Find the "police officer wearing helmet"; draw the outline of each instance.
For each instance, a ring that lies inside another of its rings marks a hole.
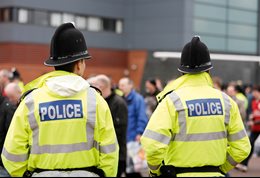
[[[141,140],[142,145],[146,153],[147,160],[151,176],[184,176],[189,177],[218,176],[222,176],[233,168],[238,163],[245,159],[249,154],[251,146],[247,135],[236,103],[228,96],[224,93],[214,88],[209,72],[212,67],[210,56],[207,46],[202,42],[198,36],[194,36],[191,41],[184,46],[181,57],[181,64],[178,69],[183,75],[174,81],[167,89],[169,91],[163,91],[164,96],[160,96],[161,100],[158,106],[151,117]]]
[[[26,95],[20,104],[14,116],[6,138],[2,154],[2,160],[5,167],[11,176],[30,176],[30,172],[34,176],[70,177],[91,176],[116,176],[117,171],[118,153],[119,149],[117,144],[115,132],[111,115],[109,108],[102,96],[97,92],[82,78],[85,68],[85,60],[92,58],[88,52],[83,34],[70,23],[65,23],[58,27],[52,38],[51,45],[50,58],[44,62],[45,65],[54,67],[55,71],[46,74],[33,81],[25,86]]]

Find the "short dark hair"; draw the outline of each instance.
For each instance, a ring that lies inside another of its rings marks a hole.
[[[150,78],[146,80],[151,84],[156,87],[156,80],[154,78]]]
[[[76,62],[72,62],[74,63],[70,63],[65,65],[58,66],[54,66],[55,70],[60,70],[70,72],[74,73],[72,72],[74,72],[74,68],[76,64]]]
[[[260,86],[258,85],[254,85],[252,88],[252,90],[260,92]]]

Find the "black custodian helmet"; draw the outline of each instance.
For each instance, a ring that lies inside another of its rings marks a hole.
[[[77,29],[75,27],[72,23],[64,23],[57,28],[52,38],[51,42],[50,53],[50,57],[43,63],[47,66],[60,66],[64,65],[83,59],[90,59],[91,57],[88,52],[86,44],[85,39],[82,33]]]
[[[191,42],[187,43],[184,47],[182,51],[181,58],[181,64],[178,69],[180,72],[185,73],[198,73],[207,71],[213,68],[212,64],[211,63],[210,55],[209,51],[207,47],[204,43],[200,41],[200,37],[196,36],[192,38]]]

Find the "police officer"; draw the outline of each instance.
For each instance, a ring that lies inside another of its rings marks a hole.
[[[183,75],[174,81],[171,85],[171,91],[164,91],[165,95],[154,112],[142,137],[141,142],[146,154],[151,176],[157,176],[161,175],[166,176],[190,176],[194,177],[199,176],[222,176],[234,167],[238,163],[245,159],[249,153],[251,146],[247,135],[236,103],[224,93],[213,88],[213,84],[209,72],[212,67],[210,56],[207,46],[202,42],[198,36],[194,36],[191,41],[184,46],[181,57],[181,64],[178,69]]]
[[[82,78],[85,68],[85,60],[91,58],[88,52],[83,34],[70,23],[65,23],[58,27],[52,39],[51,44],[50,58],[43,63],[47,66],[53,66],[56,70],[46,74],[28,84],[25,88],[27,94],[20,104],[14,116],[6,138],[2,154],[2,160],[6,169],[7,169],[11,176],[28,176],[30,172],[35,176],[69,177],[92,176],[116,176],[117,170],[118,154],[118,146],[112,119],[109,108],[102,96],[98,93]],[[33,90],[29,89],[37,88]]]

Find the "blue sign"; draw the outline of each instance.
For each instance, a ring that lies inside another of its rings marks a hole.
[[[219,115],[223,115],[223,110],[222,105],[220,99],[195,99],[197,100],[192,100],[186,101],[186,102],[188,109],[188,115],[189,117],[202,116]]]
[[[82,104],[81,100],[57,100],[59,101],[55,101],[42,103],[39,104],[39,112],[41,121],[46,121],[59,120],[68,119],[83,118]]]

